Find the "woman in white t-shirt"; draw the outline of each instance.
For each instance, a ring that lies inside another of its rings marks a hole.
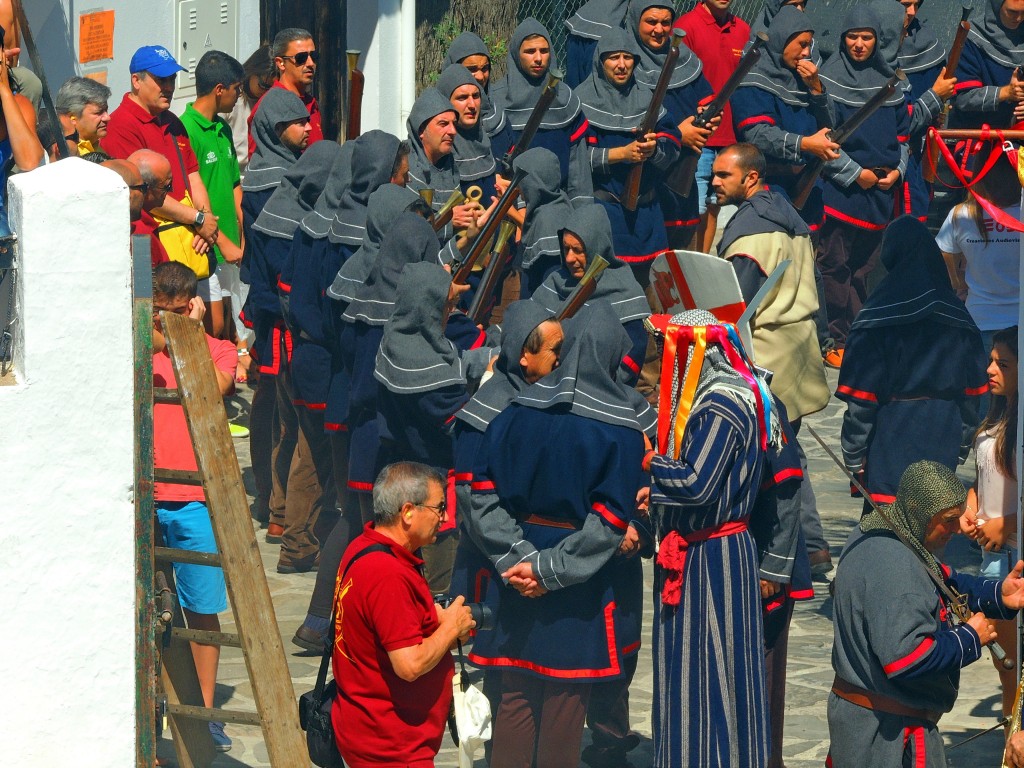
[[[1016,325],[1018,317],[1019,287],[1020,232],[1010,230],[986,213],[973,195],[969,195],[967,201],[954,207],[947,216],[936,239],[947,265],[954,289],[960,292],[966,288],[966,308],[982,332],[985,348],[989,348],[994,331]],[[993,167],[973,188],[975,192],[1014,219],[1020,221],[1021,188],[1014,166],[1000,157]],[[975,155],[979,159],[977,171],[988,154],[983,152]],[[961,277],[960,264],[966,267],[965,276]]]
[[[977,477],[976,485],[969,490],[961,526],[963,532],[978,541],[983,551],[980,575],[986,578],[1004,579],[1018,560],[1017,512],[1018,488],[1016,475],[1017,395],[1017,367],[1018,363],[1017,330],[1015,326],[994,333],[988,372],[991,397],[989,410],[975,437]],[[1002,686],[1003,715],[1009,715],[1013,708],[1017,679],[1016,662],[1010,670],[1006,670],[993,658]],[[998,641],[1011,657],[1015,657],[1016,641],[1016,620],[994,621]]]

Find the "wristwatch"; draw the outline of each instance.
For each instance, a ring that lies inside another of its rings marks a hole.
[[[197,211],[194,221],[194,226],[201,229],[205,222],[206,217],[204,211]]]

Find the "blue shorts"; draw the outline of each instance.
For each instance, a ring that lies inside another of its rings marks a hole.
[[[1007,548],[996,552],[982,551],[982,563],[978,574],[982,577],[992,579],[1001,579],[1006,577],[1018,560],[1018,551]]]
[[[708,203],[708,197],[710,193],[710,183],[713,172],[713,164],[720,150],[704,147],[698,162],[695,178],[698,192],[698,212],[702,215],[706,212]]]
[[[217,548],[207,507],[203,502],[156,502],[157,514],[165,546],[200,552],[217,553]],[[218,567],[180,563],[173,564],[179,602],[183,608],[198,614],[216,614],[227,610],[226,588],[222,569]]]

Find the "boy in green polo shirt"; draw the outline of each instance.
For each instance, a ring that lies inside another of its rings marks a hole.
[[[230,113],[238,99],[243,72],[241,64],[229,55],[219,51],[209,51],[202,56],[195,68],[197,100],[187,106],[181,118],[189,136],[191,145],[198,161],[200,175],[208,191],[212,213],[217,217],[220,234],[214,249],[218,260],[217,271],[210,276],[208,308],[212,321],[211,335],[218,338],[234,338],[237,332],[240,355],[247,354],[243,326],[236,320],[225,329],[225,316],[234,319],[243,302],[238,266],[242,257],[240,172],[230,127],[220,115]],[[230,313],[224,312],[224,299],[228,302]]]

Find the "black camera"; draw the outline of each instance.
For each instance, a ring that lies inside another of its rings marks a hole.
[[[464,605],[470,609],[471,616],[476,625],[475,630],[480,631],[494,630],[495,625],[495,618],[492,609],[488,606],[482,603],[474,603],[466,602]],[[443,608],[447,608],[454,602],[455,596],[443,593],[434,595],[434,602]]]

